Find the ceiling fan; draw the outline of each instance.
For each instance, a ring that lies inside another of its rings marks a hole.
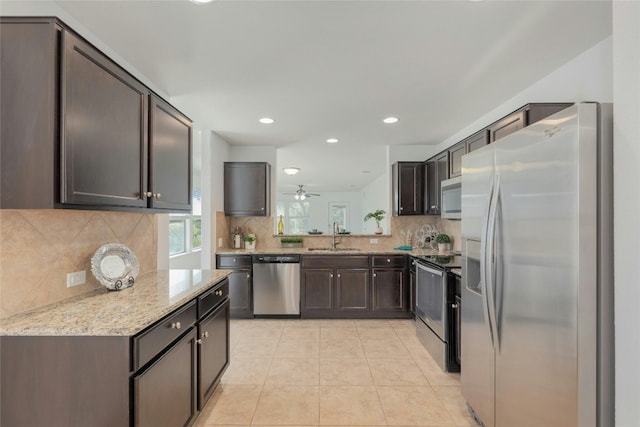
[[[316,193],[308,193],[303,189],[303,185],[298,185],[298,188],[295,193],[284,193],[282,194],[289,195],[294,195],[295,200],[304,200],[309,197],[314,196],[320,196],[320,194]]]

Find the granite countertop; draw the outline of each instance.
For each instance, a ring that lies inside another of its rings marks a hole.
[[[391,248],[375,248],[347,250],[310,250],[311,248],[304,247],[302,248],[258,248],[253,251],[247,251],[243,249],[219,249],[215,254],[224,255],[250,255],[273,254],[287,254],[310,255],[355,255],[359,254],[366,255],[399,255],[407,254],[413,256],[446,256],[451,254],[448,252],[439,252],[438,250],[414,248],[413,250],[398,250]]]
[[[131,287],[118,291],[110,291],[104,288],[31,311],[19,314],[1,320],[0,335],[11,336],[55,335],[60,336],[131,336],[137,333],[222,280],[230,274],[230,270],[162,270],[145,274],[137,278],[136,283]]]
[[[452,273],[460,277],[462,277],[462,269],[460,268],[454,268],[450,270]]]

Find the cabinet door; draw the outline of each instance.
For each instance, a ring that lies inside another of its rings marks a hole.
[[[373,269],[372,279],[373,297],[373,311],[378,312],[382,311],[387,312],[405,312],[407,307],[406,303],[405,280],[405,269]]]
[[[147,188],[147,118],[148,90],[142,84],[97,50],[68,31],[63,31],[63,57],[61,79],[62,110],[61,115],[61,203],[65,204],[146,207],[147,201],[144,195]]]
[[[415,215],[422,214],[423,203],[422,198],[423,166],[422,162],[397,162],[393,166],[394,215]]]
[[[441,193],[441,181],[448,179],[448,150],[427,161],[427,182],[428,190],[426,196],[428,202],[426,206],[426,214],[440,215]]]
[[[338,269],[336,272],[336,281],[335,279],[336,288],[335,292],[336,298],[335,311],[351,311],[366,312],[370,310],[369,281],[369,269]]]
[[[474,151],[488,144],[489,139],[488,138],[488,133],[486,129],[473,135],[466,139],[465,138],[465,142],[467,149],[467,153]]]
[[[515,132],[521,129],[525,126],[525,111],[518,111],[508,116],[489,126],[489,138],[490,142],[494,142]]]
[[[449,177],[453,178],[462,174],[462,166],[461,164],[463,155],[466,154],[466,145],[464,141],[463,141],[449,148]]]
[[[199,344],[198,347],[198,409],[201,410],[213,392],[220,378],[228,366],[230,361],[229,352],[229,299],[199,322],[198,329]]]
[[[333,312],[333,291],[334,269],[302,269],[301,294],[301,315],[327,314]]]
[[[196,331],[194,327],[159,359],[148,368],[133,378],[134,426],[139,427],[176,426],[185,426],[192,422],[197,413],[196,402]]]
[[[57,166],[54,161],[58,141],[56,133],[57,125],[56,108],[59,66],[58,30],[52,19],[30,18],[26,23],[23,19],[2,17],[0,27],[0,142],[0,207],[11,209],[39,208],[51,210],[58,201],[56,196],[60,184],[56,178]]]
[[[148,197],[149,195],[149,207],[153,208],[190,211],[192,206],[192,132],[191,121],[169,104],[151,94],[149,106],[149,155],[150,161]]]
[[[230,216],[269,216],[270,212],[270,164],[261,162],[224,162],[224,207],[225,215]]]
[[[229,292],[231,316],[235,318],[253,318],[252,295],[252,281],[251,270],[247,269],[243,269],[241,270],[233,271],[229,277]]]

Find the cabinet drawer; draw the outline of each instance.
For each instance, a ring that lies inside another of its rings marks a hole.
[[[372,266],[379,268],[387,267],[392,268],[405,268],[405,256],[391,255],[386,256],[382,255],[376,255],[372,257]]]
[[[247,255],[216,255],[216,262],[217,268],[223,269],[244,268],[251,267],[252,265],[251,256]]]
[[[198,318],[202,318],[206,314],[213,308],[217,306],[229,296],[229,279],[224,279],[221,283],[215,286],[201,295],[197,297],[198,311]]]
[[[133,340],[134,362],[134,371],[143,366],[157,355],[166,347],[188,329],[197,320],[196,301],[194,300],[163,319],[139,335],[135,336]]]
[[[343,256],[339,256],[303,256],[302,268],[345,268],[349,267],[358,268],[369,268],[369,258],[367,255]]]

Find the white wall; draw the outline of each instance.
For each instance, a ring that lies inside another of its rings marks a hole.
[[[482,116],[438,145],[434,146],[427,157],[434,155],[528,103],[533,102],[580,102],[584,101],[613,102],[613,68],[612,64],[613,46],[613,38],[609,37],[571,60],[553,72]]]
[[[640,1],[613,1],[613,60],[614,114],[614,240],[615,309],[616,389],[616,427],[635,427],[640,426],[640,312],[637,307],[640,300],[640,281],[638,271],[640,232],[640,47]]]
[[[363,189],[362,212],[362,219],[368,213],[380,209],[386,210],[385,218],[380,223],[384,234],[388,234],[391,232],[389,218],[392,214],[391,210],[390,195],[390,173],[386,173],[375,180]],[[376,227],[375,220],[369,220],[363,224],[363,234],[373,234]],[[389,164],[388,171],[391,167]]]

